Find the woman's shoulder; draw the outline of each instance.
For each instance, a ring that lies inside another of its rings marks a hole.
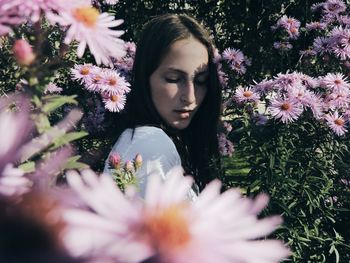
[[[134,151],[153,154],[172,154],[177,153],[176,147],[170,137],[160,128],[152,126],[140,126],[133,129],[127,129],[122,133],[114,147],[114,149],[123,150],[127,152],[134,152]]]

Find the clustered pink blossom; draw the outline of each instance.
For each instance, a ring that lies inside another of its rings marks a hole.
[[[283,123],[290,123],[294,122],[300,118],[304,111],[310,110],[316,120],[323,122],[338,136],[344,135],[347,131],[350,115],[350,84],[345,76],[340,73],[328,73],[327,75],[316,78],[297,72],[293,72],[284,74],[280,73],[272,79],[268,80],[266,79],[248,88],[237,87],[235,98],[236,103],[241,103],[246,104],[250,102],[255,102],[251,105],[256,108],[252,113],[252,119],[256,120],[261,113],[257,113],[258,105],[264,106],[270,118],[279,120]],[[250,100],[246,98],[247,95],[255,98]]]
[[[276,25],[272,27],[273,30],[282,29],[286,34],[287,32],[288,39],[296,39],[299,37],[300,31],[299,33],[300,25],[300,21],[297,20],[297,19],[284,15],[277,21]]]
[[[124,107],[126,100],[126,94],[130,92],[130,84],[115,70],[107,68],[102,68],[89,64],[84,64],[82,65],[77,65],[71,70],[72,74],[72,79],[76,80],[81,82],[88,91],[100,94],[104,103],[106,109],[112,112],[117,112],[121,111]]]
[[[68,224],[65,239],[68,248],[77,255],[99,259],[103,258],[107,262],[126,262],[130,263],[148,261],[175,263],[182,262],[201,262],[205,263],[218,262],[222,263],[235,262],[278,262],[289,254],[288,250],[279,242],[275,240],[255,240],[267,235],[281,223],[281,218],[277,216],[260,219],[256,217],[266,205],[268,201],[267,195],[260,195],[255,200],[243,199],[238,189],[231,189],[220,195],[220,181],[213,181],[206,187],[194,202],[186,201],[186,194],[193,181],[190,177],[184,177],[182,169],[175,168],[169,172],[164,183],[158,174],[149,175],[148,182],[144,201],[140,199],[132,188],[126,189],[126,196],[116,187],[113,181],[109,176],[103,175],[99,177],[91,171],[84,171],[81,176],[74,171],[67,174],[69,184],[90,209],[86,210],[73,208],[64,210],[63,215]]]
[[[220,62],[225,61],[231,69],[235,72],[239,74],[245,74],[247,69],[248,68],[246,67],[251,65],[251,60],[244,55],[239,49],[230,48],[226,48],[222,53],[221,55],[217,53],[215,61],[220,65]],[[224,73],[220,73],[222,74],[220,75],[224,77]],[[219,68],[219,73],[220,71],[220,66],[218,66]]]
[[[276,49],[283,50],[289,50],[293,48],[293,45],[290,43],[286,41],[283,42],[277,41],[273,43],[273,47]]]

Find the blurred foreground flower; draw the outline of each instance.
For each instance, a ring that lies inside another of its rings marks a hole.
[[[69,27],[67,34],[64,40],[65,44],[69,44],[74,40],[79,42],[77,53],[78,57],[82,57],[87,45],[95,58],[97,64],[102,63],[106,65],[112,65],[111,57],[119,58],[125,55],[124,41],[119,38],[125,31],[110,29],[118,26],[123,23],[123,20],[114,20],[114,17],[106,13],[101,13],[95,8],[91,6],[91,1],[86,0],[75,1],[69,8],[58,10],[58,16],[52,13],[47,15],[49,20],[52,22],[57,23],[64,27]]]
[[[81,260],[75,259],[68,254],[61,239],[61,234],[65,225],[59,214],[59,208],[56,202],[46,194],[31,193],[24,196],[22,200],[14,202],[10,199],[5,198],[0,195],[0,262],[13,263],[25,262],[28,263],[73,263],[82,262]]]
[[[193,181],[191,177],[184,177],[181,168],[175,168],[167,174],[168,179],[163,183],[158,175],[150,174],[144,201],[140,199],[133,188],[128,188],[125,196],[115,185],[113,181],[109,176],[103,175],[99,177],[90,170],[83,171],[81,178],[77,172],[69,172],[67,176],[70,186],[78,193],[80,197],[92,210],[69,209],[64,212],[64,216],[70,226],[67,230],[66,237],[67,246],[77,255],[95,257],[97,262],[139,262],[146,261],[171,263],[176,262],[226,263],[239,262],[276,262],[289,255],[288,249],[280,242],[276,240],[253,240],[270,234],[282,221],[280,217],[276,216],[258,220],[257,215],[266,205],[269,199],[264,195],[259,196],[254,200],[244,199],[238,190],[232,189],[220,194],[221,183],[217,180],[209,184],[193,203],[186,200],[186,194]]]

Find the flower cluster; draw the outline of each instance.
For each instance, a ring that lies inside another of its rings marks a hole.
[[[220,62],[226,62],[230,69],[239,74],[245,74],[247,69],[248,68],[246,67],[251,65],[251,60],[244,55],[239,49],[230,48],[226,48],[222,53],[221,55],[217,53],[215,60],[217,62],[219,70],[220,70],[221,66],[220,67]]]
[[[135,173],[141,168],[143,160],[141,155],[137,154],[134,159],[135,160],[128,160],[124,162],[121,158],[120,154],[116,153],[112,153],[109,157],[109,168],[111,172],[113,178],[116,183],[121,190],[124,190],[129,186],[133,185],[137,187],[138,182]]]
[[[72,79],[80,81],[84,86],[85,89],[91,92],[97,93],[101,95],[103,101],[106,109],[112,112],[117,112],[121,111],[124,107],[126,100],[126,95],[130,90],[130,84],[126,81],[124,77],[119,74],[116,70],[106,68],[102,68],[89,64],[84,64],[80,65],[76,65],[71,71],[72,75]]]
[[[253,120],[257,115],[256,110],[262,111],[274,119],[279,120],[283,123],[290,123],[295,121],[306,111],[310,111],[316,120],[326,123],[333,132],[340,136],[346,133],[350,115],[350,84],[345,76],[340,73],[330,73],[325,76],[314,78],[304,74],[296,72],[279,74],[272,80],[264,80],[260,83],[256,83],[248,88],[239,87],[233,97],[235,102],[244,105],[249,104],[256,109],[252,116]]]
[[[124,43],[124,48],[126,53],[124,57],[118,58],[120,59],[116,58],[113,60],[113,65],[118,71],[123,76],[128,80],[130,80],[131,76],[131,71],[133,66],[136,49],[136,46],[134,42],[129,41]]]

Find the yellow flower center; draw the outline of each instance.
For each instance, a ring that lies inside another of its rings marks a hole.
[[[147,215],[142,230],[142,232],[146,234],[150,240],[155,246],[158,249],[162,251],[167,251],[167,250],[181,247],[187,244],[191,237],[188,226],[188,221],[184,214],[184,205],[172,205],[153,214]]]
[[[342,83],[341,80],[337,79],[333,82],[337,85],[338,85]]]
[[[99,12],[96,8],[92,7],[79,7],[81,8],[76,8],[73,12],[73,16],[80,22],[81,22],[87,26],[88,27],[93,27],[95,26],[99,16]]]
[[[245,91],[243,94],[244,97],[251,97],[253,94],[253,92],[251,91]]]
[[[113,86],[117,84],[117,80],[114,78],[109,79],[109,82],[108,82],[110,86]]]
[[[343,126],[344,122],[344,120],[340,119],[336,119],[334,122],[335,124],[339,126]]]
[[[119,100],[119,96],[117,95],[113,95],[109,98],[114,102],[115,102]]]
[[[290,104],[288,103],[284,103],[281,105],[281,109],[286,111],[290,109]]]
[[[84,75],[88,75],[90,73],[90,69],[87,67],[82,67],[80,71],[81,74]]]

